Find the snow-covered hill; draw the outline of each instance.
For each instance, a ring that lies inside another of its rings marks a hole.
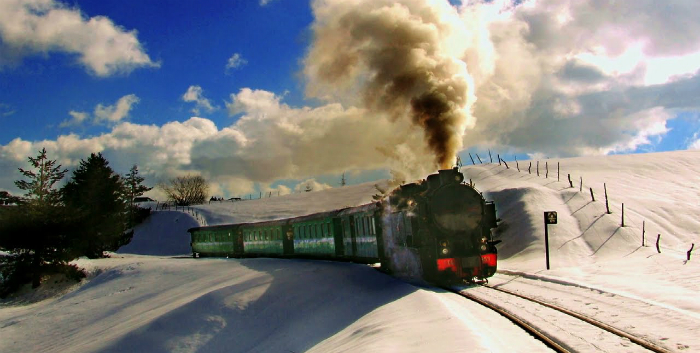
[[[546,350],[510,323],[483,308],[441,290],[411,286],[362,265],[307,261],[260,259],[187,259],[189,238],[186,229],[198,223],[191,216],[175,211],[158,212],[137,229],[133,241],[110,259],[77,261],[93,273],[89,280],[68,289],[68,293],[35,303],[8,302],[0,306],[0,351],[146,351],[150,352],[243,351],[488,351],[502,352]],[[653,341],[675,351],[700,351],[700,339],[693,332],[700,324],[698,260],[686,261],[686,250],[698,240],[700,152],[678,152],[540,161],[540,177],[536,172],[536,161],[532,161],[532,174],[527,172],[528,161],[505,165],[489,164],[464,167],[463,172],[488,199],[495,200],[501,222],[495,234],[500,240],[500,271],[490,283],[561,303]],[[321,191],[237,202],[214,203],[195,207],[208,224],[254,221],[300,215],[364,203],[377,193],[376,182]],[[558,211],[558,224],[550,227],[551,270],[545,270],[543,211]],[[583,344],[591,350],[624,351],[628,348]],[[603,182],[609,194],[611,215],[606,213]],[[661,254],[655,249],[656,234],[661,234]],[[625,204],[625,227],[621,227],[621,203]],[[642,223],[648,246],[642,247]],[[574,187],[569,187],[566,174],[571,174]],[[560,181],[557,181],[556,163],[560,163]],[[597,201],[592,202],[589,188],[593,189]],[[550,171],[545,179],[545,161]]]

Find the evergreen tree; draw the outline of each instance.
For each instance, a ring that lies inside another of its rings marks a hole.
[[[61,165],[56,165],[56,160],[48,160],[45,148],[42,149],[36,158],[28,157],[29,162],[36,171],[28,170],[21,168],[18,170],[30,181],[24,180],[15,181],[15,185],[20,189],[25,191],[25,201],[46,205],[55,205],[59,203],[60,198],[59,191],[53,188],[56,182],[60,181],[65,175],[67,169],[61,170]]]
[[[140,176],[139,177],[137,165],[133,165],[129,173],[125,175],[124,179],[125,193],[129,206],[128,210],[129,218],[129,227],[134,226],[142,221],[150,215],[150,209],[143,209],[134,204],[134,198],[141,196],[146,192],[149,191],[153,188],[142,185],[144,178]]]
[[[153,188],[142,185],[144,178],[140,176],[139,177],[137,165],[133,165],[128,174],[124,177],[124,182],[126,189],[126,195],[129,201],[130,206],[133,206],[134,197],[135,198],[142,195],[146,192],[151,190]]]
[[[65,264],[73,258],[69,248],[71,230],[75,223],[60,201],[58,190],[54,189],[54,185],[63,178],[67,170],[56,164],[56,160],[49,160],[46,154],[46,150],[42,149],[37,157],[28,157],[31,169],[18,168],[26,179],[14,182],[20,189],[25,191],[24,197],[18,200],[19,206],[5,208],[0,215],[0,247],[10,254],[0,259],[1,270],[4,281],[0,296],[30,280],[35,288],[39,285],[42,273],[55,272],[62,267],[74,268]]]
[[[76,230],[74,248],[77,256],[86,256],[90,258],[104,257],[104,251],[113,251],[130,241],[132,233],[125,233],[127,221],[127,204],[125,198],[125,189],[121,177],[113,171],[108,162],[100,153],[92,153],[87,160],[81,160],[79,167],[74,171],[71,179],[61,190],[62,198],[67,207],[74,211],[81,223],[81,227]]]

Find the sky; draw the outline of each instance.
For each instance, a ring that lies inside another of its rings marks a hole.
[[[19,194],[13,182],[20,177],[17,169],[42,148],[69,170],[94,151],[103,153],[117,173],[126,173],[134,163],[151,185],[185,174],[202,174],[210,183],[212,195],[231,197],[262,192],[292,193],[312,183],[316,189],[339,186],[343,172],[349,184],[392,176],[399,180],[409,180],[454,164],[456,155],[469,164],[468,153],[498,152],[505,160],[700,149],[699,100],[700,38],[699,3],[689,0],[668,3],[561,0],[525,1],[354,0],[191,2],[159,1],[138,2],[110,1],[5,0],[0,5],[0,189]]]

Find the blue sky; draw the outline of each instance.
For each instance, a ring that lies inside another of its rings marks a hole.
[[[376,0],[256,1],[113,1],[6,0],[0,6],[0,189],[16,192],[13,182],[29,156],[45,146],[50,156],[71,169],[91,152],[102,152],[120,174],[136,163],[151,184],[182,174],[202,174],[211,182],[212,195],[233,196],[262,192],[290,193],[312,183],[317,189],[337,185],[343,172],[351,184],[391,176],[408,181],[450,163],[456,152],[468,163],[467,152],[501,153],[505,160],[624,153],[637,153],[699,148],[700,24],[694,16],[700,9],[696,1],[622,3],[563,0],[507,1]],[[421,122],[412,103],[427,92],[440,92],[446,98],[445,131],[451,131],[447,140],[429,144],[432,126]]]
[[[301,1],[278,1],[262,6],[253,1],[238,1],[228,2],[212,1],[198,2],[152,1],[127,3],[107,0],[103,1],[76,1],[68,5],[79,8],[84,17],[105,16],[127,31],[136,30],[138,39],[153,62],[158,63],[160,67],[149,67],[105,77],[100,77],[90,73],[76,63],[76,55],[59,51],[26,56],[16,67],[5,68],[0,75],[4,88],[0,93],[0,101],[6,105],[4,113],[15,112],[3,117],[0,144],[6,144],[18,136],[28,140],[54,139],[60,135],[72,132],[83,134],[98,134],[109,130],[108,126],[59,127],[61,122],[70,118],[69,111],[92,111],[97,104],[112,104],[125,95],[134,94],[140,99],[130,111],[130,121],[158,125],[174,120],[183,121],[191,117],[194,104],[183,101],[181,97],[191,85],[199,85],[213,104],[220,106],[229,95],[243,87],[253,87],[279,93],[289,92],[284,99],[292,104],[300,104],[303,99],[302,82],[296,77],[300,68],[299,64],[309,40],[308,27],[312,20],[309,3]],[[218,124],[229,124],[231,119],[224,109],[207,115]],[[226,70],[227,60],[237,53],[248,63]]]

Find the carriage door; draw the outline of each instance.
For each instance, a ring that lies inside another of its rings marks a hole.
[[[352,242],[352,247],[353,255],[356,256],[358,255],[357,236],[357,230],[355,222],[355,216],[350,216],[349,222],[350,226],[350,231]]]
[[[288,225],[290,226],[285,226],[281,227],[282,234],[283,250],[284,255],[290,255],[294,253],[294,238],[293,225]]]

